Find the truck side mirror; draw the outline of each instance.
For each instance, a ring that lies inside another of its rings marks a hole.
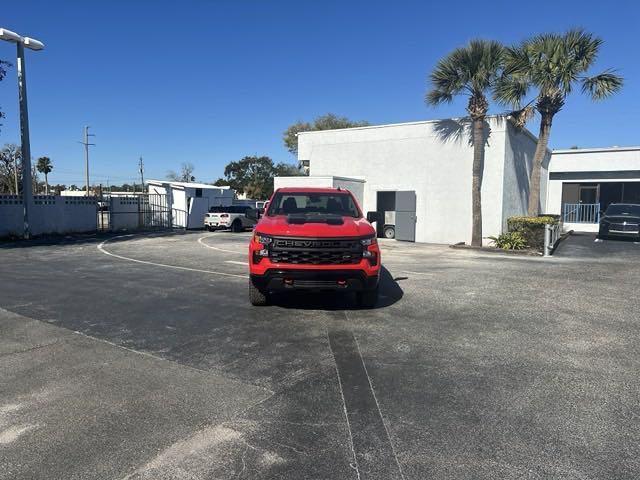
[[[378,212],[374,211],[371,211],[367,213],[366,217],[368,222],[371,223],[378,222],[379,220],[379,216]]]

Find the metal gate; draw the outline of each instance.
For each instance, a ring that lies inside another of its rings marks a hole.
[[[172,218],[171,211],[166,194],[138,194],[134,195],[123,195],[113,196],[105,195],[97,201],[98,211],[98,229],[102,231],[113,231],[147,229],[168,229],[172,227]]]
[[[395,206],[396,217],[395,224],[395,240],[415,242],[416,214],[416,196],[415,191],[397,191],[395,194],[396,205]]]

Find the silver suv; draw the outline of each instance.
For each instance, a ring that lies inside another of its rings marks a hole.
[[[204,221],[204,226],[210,231],[221,229],[230,229],[234,232],[238,232],[253,228],[256,224],[256,220],[248,217],[247,213],[254,209],[249,206],[222,206],[218,207],[210,207],[209,213],[205,214]]]

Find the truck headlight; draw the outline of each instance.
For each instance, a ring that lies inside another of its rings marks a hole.
[[[364,246],[368,246],[373,245],[377,243],[377,240],[375,236],[371,236],[373,237],[364,238],[360,240],[361,244]]]
[[[266,246],[272,243],[273,239],[272,238],[258,233],[254,233],[253,239],[254,241],[255,242],[263,245]]]

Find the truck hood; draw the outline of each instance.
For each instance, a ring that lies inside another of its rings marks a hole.
[[[640,217],[632,215],[618,215],[606,216],[601,217],[603,221],[614,223],[622,223],[624,222],[636,224],[636,223],[640,223]]]
[[[279,215],[275,216],[263,216],[257,225],[255,231],[265,235],[276,236],[307,237],[329,238],[350,237],[362,237],[376,234],[375,230],[367,220],[363,218],[355,218],[346,216],[342,217],[343,223],[338,225],[323,223],[310,222],[306,223],[289,223],[286,215]]]

